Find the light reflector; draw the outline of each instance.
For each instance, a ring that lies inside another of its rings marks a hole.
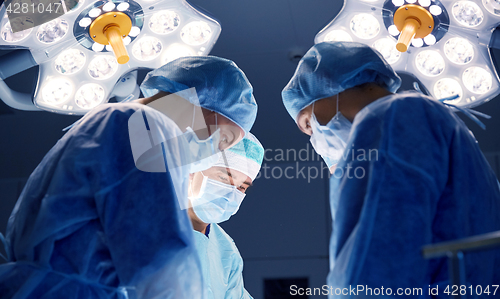
[[[473,27],[477,26],[482,23],[484,17],[483,12],[479,6],[475,2],[471,1],[457,1],[452,7],[452,13],[455,18],[461,25],[469,27]]]
[[[346,31],[342,30],[332,30],[326,35],[324,41],[332,42],[337,41],[344,41],[351,42],[353,41],[352,38]]]
[[[436,82],[434,86],[434,95],[436,99],[440,99],[450,97],[454,95],[460,95],[457,99],[446,102],[452,104],[458,104],[461,100],[463,95],[463,91],[461,85],[457,80],[449,78],[443,78]]]
[[[491,89],[492,85],[492,77],[489,71],[485,70],[484,68],[478,67],[470,67],[463,72],[462,79],[464,84],[467,89],[472,92],[478,94],[483,94],[487,92]]]
[[[453,37],[446,42],[444,46],[444,51],[447,58],[454,63],[461,65],[469,63],[473,59],[474,55],[474,49],[471,43],[467,40],[463,38],[457,37]]]
[[[42,95],[43,99],[47,104],[56,105],[60,104],[68,100],[73,91],[72,83],[67,80],[60,78],[51,80],[42,90]]]
[[[10,23],[11,22],[7,22],[4,26],[1,32],[2,39],[7,42],[17,42],[25,39],[32,32],[33,28],[27,29],[19,32],[13,33]]]
[[[191,56],[195,55],[195,54],[192,49],[184,45],[178,44],[174,44],[169,47],[166,50],[162,58],[162,64],[165,64],[178,58],[182,57]]]
[[[106,55],[98,55],[90,62],[88,67],[89,75],[93,78],[99,80],[104,80],[109,78],[115,74],[118,68],[118,62],[114,56]]]
[[[396,42],[393,40],[389,38],[384,38],[376,41],[373,45],[374,48],[381,53],[384,58],[389,64],[393,64],[397,62],[401,56],[401,52],[399,52],[396,48]]]
[[[48,22],[41,25],[37,31],[36,35],[38,40],[43,43],[48,44],[56,42],[60,40],[65,36],[68,31],[69,26],[67,21],[63,19],[58,18]]]
[[[416,56],[415,61],[417,69],[424,75],[432,77],[440,75],[444,71],[445,67],[445,62],[443,58],[437,51],[431,50],[423,50]]]
[[[135,58],[142,61],[149,61],[154,59],[159,56],[162,50],[162,44],[158,38],[151,36],[147,36],[142,38],[135,42],[132,48],[132,52]]]
[[[101,104],[105,96],[105,92],[103,87],[98,84],[92,83],[88,83],[79,88],[75,95],[75,101],[76,105],[83,109],[91,109]]]
[[[362,39],[370,39],[374,37],[379,33],[380,29],[380,25],[376,18],[372,14],[362,13],[356,15],[351,19],[350,26],[351,31],[358,37]]]
[[[181,38],[186,44],[195,46],[197,45],[201,45],[207,42],[210,38],[212,34],[212,30],[208,24],[202,21],[196,21],[188,24],[181,30]]]
[[[151,18],[149,24],[150,29],[154,32],[158,34],[166,34],[171,32],[178,28],[180,23],[180,19],[179,15],[175,12],[170,10],[164,10],[154,14]]]
[[[82,69],[85,64],[86,60],[85,54],[81,51],[77,49],[71,49],[63,51],[56,59],[55,62],[55,67],[58,72],[62,74],[73,74],[77,72]]]

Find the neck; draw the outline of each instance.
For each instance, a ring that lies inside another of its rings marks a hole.
[[[393,94],[386,89],[375,84],[368,84],[357,88],[354,88],[346,90],[351,94],[346,94],[344,98],[346,99],[347,103],[344,105],[342,105],[342,96],[339,105],[339,109],[346,118],[352,123],[357,113],[365,107],[371,103],[381,98]]]

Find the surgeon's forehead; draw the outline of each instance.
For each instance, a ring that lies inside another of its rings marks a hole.
[[[213,171],[217,173],[221,173],[227,175],[229,175],[236,179],[238,176],[238,175],[237,171],[231,171],[233,170],[225,167],[215,166],[216,167],[212,167]]]

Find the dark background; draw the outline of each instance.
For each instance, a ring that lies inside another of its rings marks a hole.
[[[261,141],[265,148],[273,150],[266,155],[267,175],[272,176],[273,168],[275,177],[287,167],[294,167],[294,175],[299,161],[299,168],[315,167],[320,168],[323,162],[315,161],[303,162],[298,160],[276,161],[277,150],[306,149],[309,137],[301,134],[283,106],[280,93],[293,74],[298,62],[290,59],[290,51],[304,52],[313,45],[313,39],[317,32],[333,19],[341,9],[343,1],[331,0],[195,0],[191,2],[210,12],[222,24],[222,33],[211,54],[233,60],[243,69],[253,86],[255,97],[259,105],[258,117],[252,131]],[[328,247],[331,221],[328,199],[328,179],[325,172],[322,178],[309,179],[301,177],[292,179],[260,178],[256,180],[238,213],[222,225],[235,241],[245,261],[244,275],[246,289],[257,299],[264,299],[265,285],[274,287],[293,280],[314,287],[320,287],[325,284],[328,271]],[[13,110],[0,101],[0,231],[4,233],[9,215],[28,177],[46,153],[64,133],[60,130],[73,123],[79,117],[54,114],[47,112],[30,112]],[[464,119],[475,135],[482,149],[498,176],[500,169],[500,101],[498,97],[476,109],[493,116],[492,120],[484,120],[488,130],[484,131],[468,119]],[[31,91],[35,68],[7,80],[13,89]],[[404,88],[408,90],[412,82],[406,79]],[[498,50],[493,50],[493,55],[498,58]]]

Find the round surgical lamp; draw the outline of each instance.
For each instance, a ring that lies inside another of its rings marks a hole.
[[[327,41],[354,41],[364,43],[379,51],[395,71],[408,73],[416,77],[429,93],[437,100],[457,95],[459,97],[447,103],[466,108],[479,105],[491,99],[500,93],[500,81],[489,51],[490,47],[500,48],[500,33],[494,29],[500,24],[500,0],[476,0],[472,1],[460,0],[350,0],[344,2],[344,7],[334,20],[319,32],[315,38],[315,43]]]
[[[137,69],[155,69],[179,57],[208,55],[217,40],[222,28],[219,23],[184,0],[110,0],[92,1],[84,0],[74,1],[72,6],[68,8],[69,0],[14,0],[5,2],[0,8],[0,50],[14,50],[0,58],[0,98],[8,105],[14,108],[24,110],[44,110],[64,114],[82,115],[114,96],[119,100],[129,100],[138,97],[139,93],[137,78]],[[37,26],[20,31],[14,28],[26,28],[33,23],[29,17],[13,15],[12,4],[26,2],[32,3],[35,9],[47,5],[47,1],[60,1],[64,13],[58,17]],[[27,94],[14,91],[4,82],[4,79],[39,64],[38,80],[34,94]]]

